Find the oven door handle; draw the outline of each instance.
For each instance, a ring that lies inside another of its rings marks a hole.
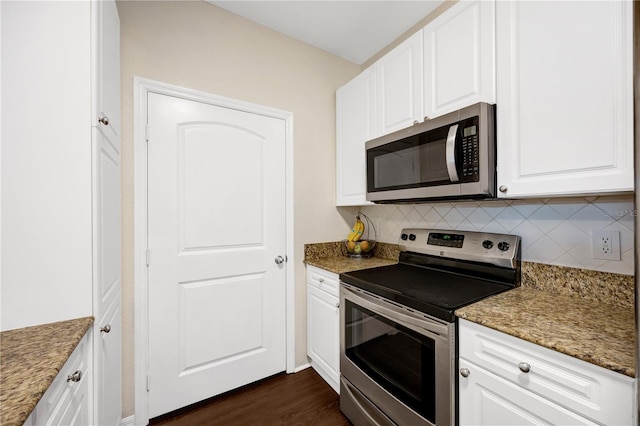
[[[449,336],[448,327],[429,320],[425,318],[423,319],[414,318],[405,314],[398,312],[374,302],[370,301],[366,295],[361,295],[343,286],[343,290],[346,298],[370,310],[370,311],[378,313],[391,319],[406,327],[414,330],[420,332],[421,330],[431,332],[443,336]]]

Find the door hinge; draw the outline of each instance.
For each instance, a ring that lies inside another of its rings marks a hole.
[[[148,142],[150,138],[150,129],[148,123],[145,127],[145,133],[146,141]]]
[[[146,252],[146,266],[149,267],[150,263],[150,251],[147,247]]]
[[[150,390],[150,376],[148,373],[147,378],[146,389],[148,393]]]

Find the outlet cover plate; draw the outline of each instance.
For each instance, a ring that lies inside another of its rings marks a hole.
[[[621,257],[620,252],[620,235],[619,231],[609,231],[601,230],[595,231],[592,232],[592,254],[594,259],[611,260],[620,261]]]

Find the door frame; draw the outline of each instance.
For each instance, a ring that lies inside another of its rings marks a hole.
[[[285,235],[285,247],[287,259],[285,266],[285,299],[286,373],[295,373],[295,338],[294,281],[293,196],[293,113],[177,86],[134,76],[134,272],[134,340],[135,344],[134,369],[135,424],[146,425],[149,420],[147,381],[149,365],[148,277],[147,258],[147,185],[147,144],[146,140],[147,95],[151,92],[257,114],[285,120]]]

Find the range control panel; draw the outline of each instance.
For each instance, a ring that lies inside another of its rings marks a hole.
[[[401,250],[457,259],[469,260],[513,268],[518,258],[520,251],[520,239],[517,235],[463,231],[455,231],[418,228],[408,228],[401,231],[399,245]]]

